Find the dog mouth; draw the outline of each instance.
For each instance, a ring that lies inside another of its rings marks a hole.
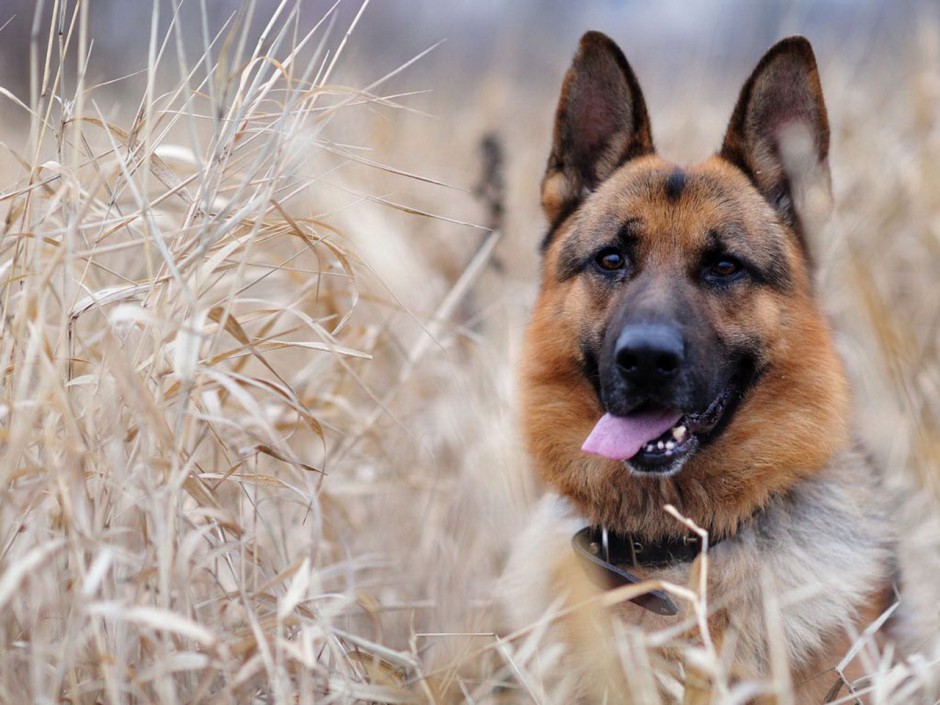
[[[739,396],[738,385],[732,384],[718,395],[702,412],[684,412],[645,404],[622,417],[607,413],[599,420],[582,446],[582,451],[612,460],[622,461],[630,469],[640,473],[674,474],[682,464],[704,444],[712,439],[729,414],[734,400]]]

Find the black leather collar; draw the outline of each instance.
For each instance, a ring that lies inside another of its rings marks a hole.
[[[577,532],[572,538],[572,546],[589,578],[599,587],[608,589],[641,582],[639,578],[625,569],[630,566],[655,568],[693,561],[701,551],[702,541],[696,534],[675,538],[669,538],[656,543],[643,543],[631,535],[616,534],[600,527],[589,526]],[[677,615],[678,607],[667,594],[657,589],[630,600],[636,604],[655,613],[663,615]]]

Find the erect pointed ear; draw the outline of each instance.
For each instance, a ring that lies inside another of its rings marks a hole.
[[[828,162],[829,126],[815,57],[810,43],[803,37],[795,36],[780,41],[765,54],[743,87],[726,133],[720,155],[743,170],[784,221],[804,238],[802,220],[815,215],[821,200],[828,211],[830,179]]]
[[[653,152],[653,143],[647,110],[637,79],[622,52],[610,38],[599,32],[588,32],[581,38],[578,51],[564,81],[556,114],[552,150],[542,184],[542,203],[549,220],[553,222],[575,209],[586,193],[592,191],[628,159]]]

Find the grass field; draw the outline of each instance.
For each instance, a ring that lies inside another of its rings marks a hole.
[[[254,25],[235,13],[215,36],[179,26],[144,32],[132,61],[102,79],[84,73],[95,44],[86,4],[49,0],[44,15],[20,17],[0,32],[33,32],[18,87],[0,87],[0,100],[15,118],[0,127],[0,307],[0,703],[104,703],[555,702],[534,677],[540,628],[505,639],[492,593],[508,548],[537,492],[519,445],[514,409],[516,357],[537,276],[536,246],[543,226],[537,196],[557,89],[575,43],[550,49],[552,68],[521,77],[511,65],[461,82],[443,47],[404,63],[376,66],[357,54],[358,11],[317,24],[285,1]],[[940,143],[940,22],[926,7],[887,40],[855,32],[840,47],[817,43],[832,126],[836,213],[816,244],[820,286],[856,387],[859,431],[906,500],[898,512],[908,562],[916,568],[926,636],[937,634],[940,546]],[[674,46],[636,58],[662,152],[679,160],[699,159],[717,146],[738,88],[757,53],[712,71],[694,51],[681,58],[694,68],[676,78],[654,62]],[[874,703],[911,703],[913,688],[937,681],[938,640],[927,639],[913,661],[869,652]],[[732,703],[736,694],[719,677],[706,697]],[[134,95],[104,84],[137,70]],[[812,30],[790,22],[779,33]],[[501,153],[484,148],[495,134]]]

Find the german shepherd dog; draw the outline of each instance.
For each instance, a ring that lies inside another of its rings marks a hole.
[[[551,604],[571,607],[596,591],[651,579],[695,588],[699,553],[707,543],[707,621],[697,627],[690,602],[658,589],[616,606],[617,619],[648,632],[684,624],[691,643],[702,644],[705,629],[733,683],[771,679],[799,702],[819,702],[845,685],[833,671],[863,628],[888,608],[892,595],[892,533],[878,476],[852,436],[849,387],[825,317],[815,299],[809,236],[825,216],[830,200],[828,119],[813,49],[804,37],[785,38],[767,52],[743,86],[718,154],[695,166],[679,166],[657,156],[641,87],[622,52],[607,35],[586,33],[563,83],[555,120],[552,150],[542,184],[542,204],[550,226],[544,239],[541,289],[525,339],[522,368],[522,416],[526,441],[538,475],[550,490],[514,547],[505,581],[517,625],[534,622]],[[649,673],[608,673],[622,655],[598,656],[614,647],[595,633],[596,614],[589,627],[570,619],[557,630],[570,659],[554,678],[573,686],[565,701],[643,702]],[[671,685],[661,680],[653,693],[689,698],[688,667]],[[707,540],[665,509],[667,504],[707,533]]]

